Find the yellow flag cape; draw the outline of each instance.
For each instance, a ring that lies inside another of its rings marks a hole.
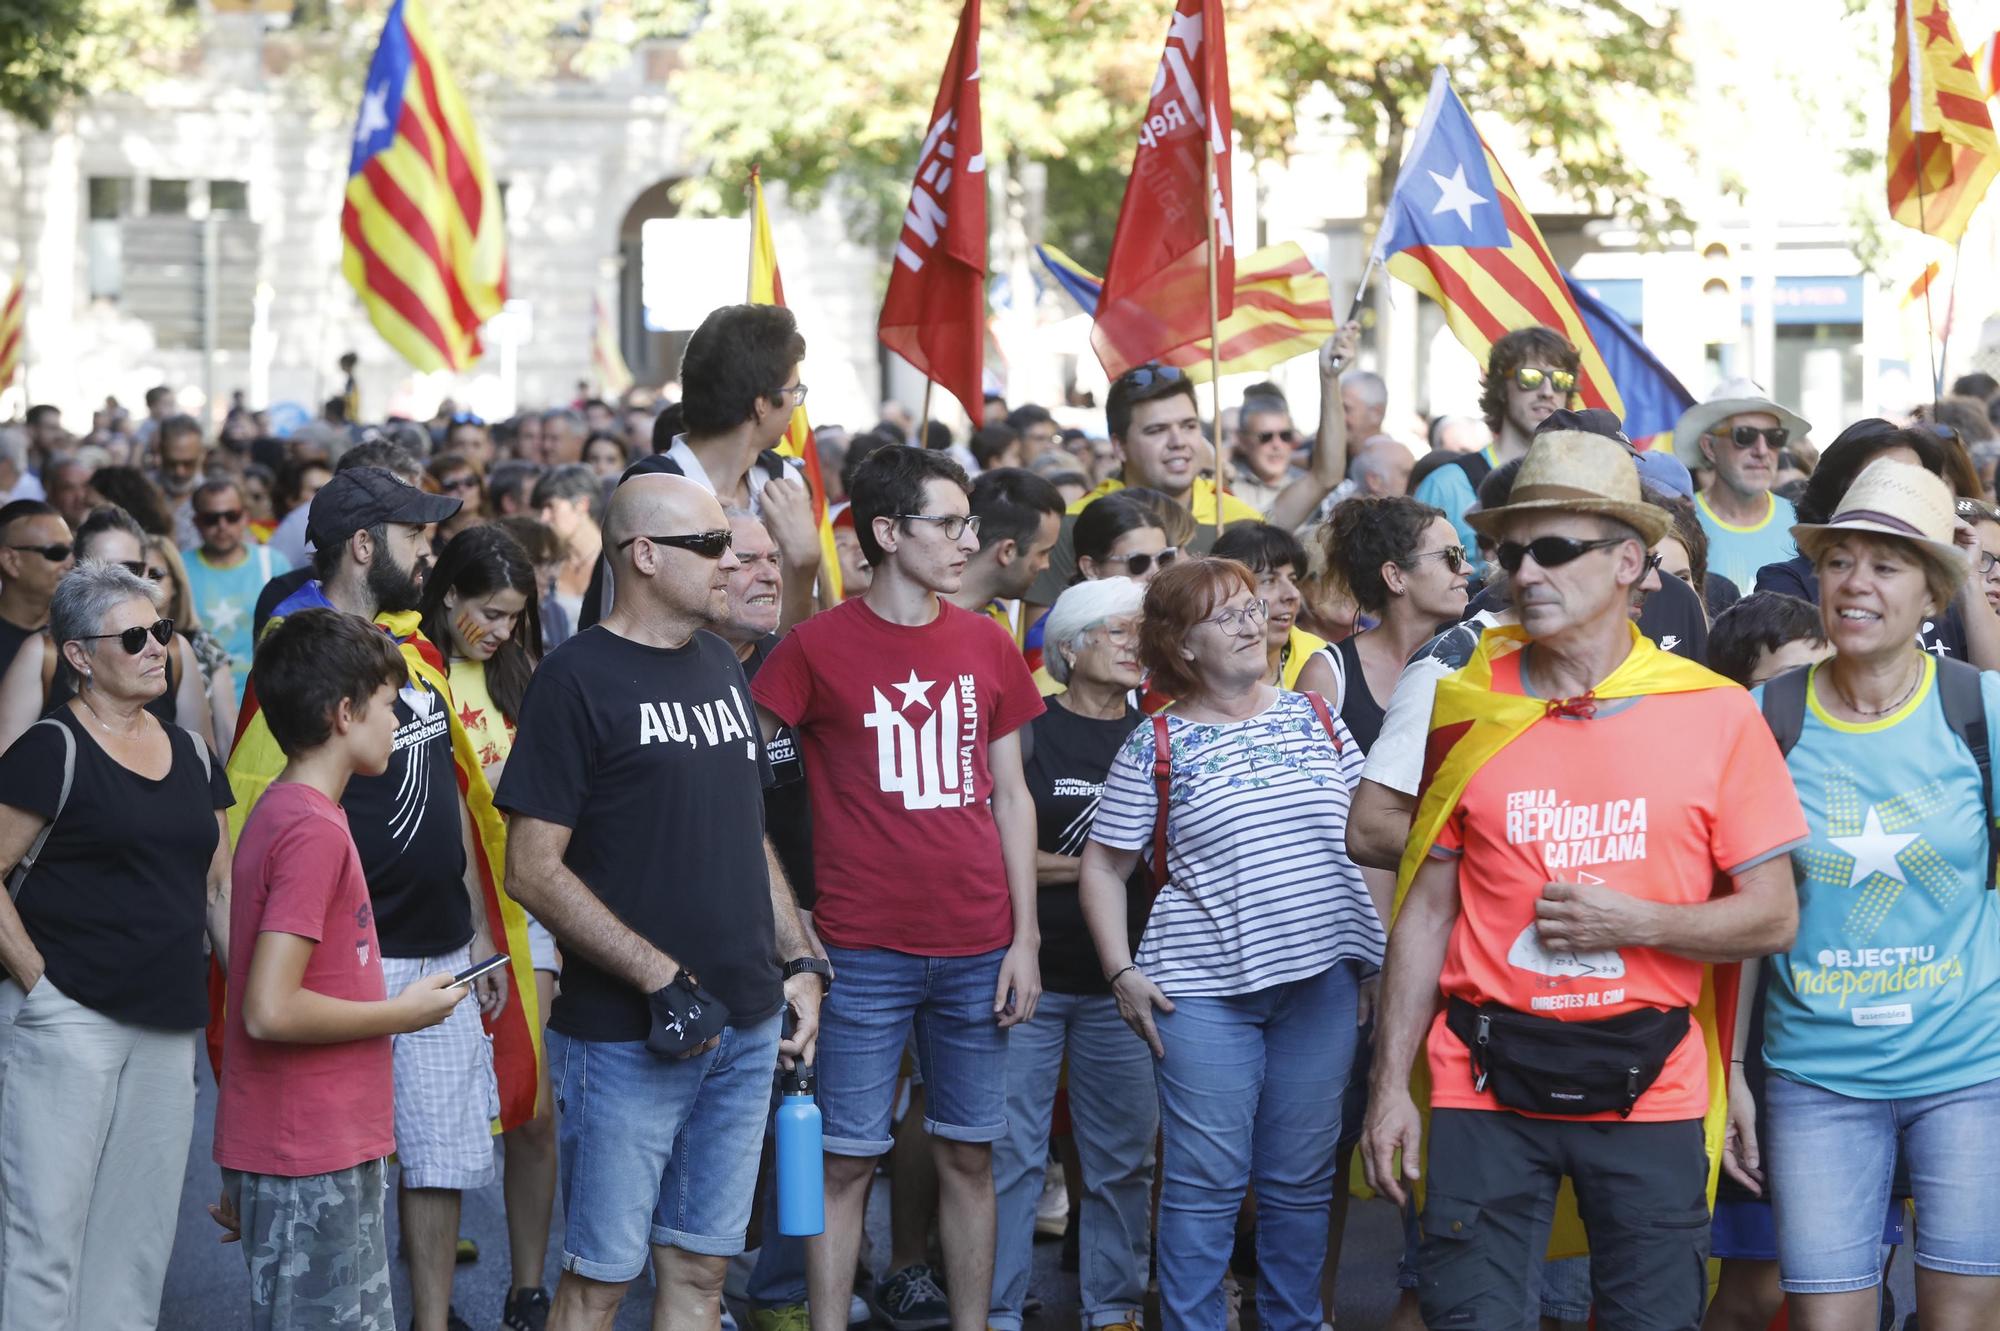
[[[1399,872],[1395,899],[1398,910],[1419,867],[1424,863],[1473,776],[1488,761],[1551,712],[1546,700],[1493,691],[1494,663],[1528,645],[1528,636],[1518,625],[1487,629],[1467,666],[1439,682],[1432,712],[1420,798]],[[1708,1193],[1712,1204],[1727,1108],[1726,1041],[1733,1025],[1734,971],[1731,967],[1705,967],[1700,999],[1691,1014],[1703,1033],[1708,1062],[1709,1102],[1704,1122],[1709,1164]],[[1693,662],[1661,650],[1632,627],[1630,654],[1592,693],[1598,701],[1736,687],[1733,682]],[[1577,1256],[1588,1250],[1571,1187],[1564,1183],[1549,1241],[1549,1257]],[[1417,1058],[1411,1089],[1428,1122],[1429,1085],[1426,1058]],[[1417,1184],[1420,1199],[1427,1168]]]

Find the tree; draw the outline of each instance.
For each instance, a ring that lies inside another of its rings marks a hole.
[[[193,37],[194,4],[181,0],[0,0],[0,110],[42,130],[74,98],[110,91],[131,89],[168,67]]]

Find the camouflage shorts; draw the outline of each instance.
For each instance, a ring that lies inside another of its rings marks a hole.
[[[223,1170],[224,1190],[234,1196],[241,1223],[242,1247],[251,1277],[252,1326],[255,1330],[332,1328],[395,1331],[384,1214],[384,1161],[376,1160],[330,1174],[290,1177]]]

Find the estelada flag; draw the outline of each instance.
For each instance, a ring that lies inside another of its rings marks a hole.
[[[976,421],[982,413],[987,247],[987,208],[979,88],[980,0],[967,0],[922,146],[878,326],[879,341],[954,395]]]
[[[2000,152],[1978,72],[1963,48],[1943,0],[1898,0],[1890,92],[1887,193],[1889,212],[1894,220],[1949,242],[1957,242],[2000,165]]]
[[[839,554],[833,538],[818,452],[802,400],[796,404],[785,435],[777,450],[780,454],[799,460],[807,478],[819,529],[821,548],[820,585],[828,604],[838,601],[842,594]],[[760,170],[753,167],[751,175],[752,229],[747,304],[786,307],[783,285],[761,186]]]
[[[473,846],[490,936],[509,956],[509,990],[505,1007],[485,1024],[492,1041],[500,1111],[495,1131],[507,1131],[534,1117],[541,1080],[542,1025],[523,910],[504,891],[505,824],[453,701],[442,655],[420,631],[417,612],[384,612],[374,621],[397,642],[412,680],[422,680],[446,705],[458,791],[474,828]],[[260,796],[284,769],[287,759],[273,738],[256,699],[254,672],[245,693],[227,773],[236,802],[226,814],[233,845]],[[212,963],[210,975],[211,1016],[207,1034],[212,1066],[221,1077],[225,977]],[[274,625],[294,611],[328,605],[317,581],[308,583],[276,608],[269,624]]]
[[[1520,626],[1487,628],[1467,665],[1437,683],[1418,802],[1397,881],[1395,901],[1398,910],[1474,774],[1495,755],[1553,712],[1548,701],[1493,690],[1494,662],[1525,647],[1530,639]],[[1691,1015],[1701,1030],[1707,1057],[1708,1105],[1704,1121],[1709,1166],[1708,1193],[1712,1205],[1726,1120],[1729,1052],[1734,1026],[1737,968],[1734,964],[1706,967],[1700,998]],[[1731,681],[1679,656],[1660,650],[1632,626],[1630,654],[1591,692],[1597,701],[1737,687]],[[1547,1248],[1550,1257],[1574,1256],[1588,1250],[1572,1190],[1564,1182]],[[1411,1086],[1420,1108],[1428,1111],[1429,1092],[1427,1063],[1419,1053]]]
[[[1457,339],[1484,367],[1493,343],[1510,331],[1540,324],[1565,336],[1580,354],[1577,393],[1583,405],[1625,414],[1623,401],[1569,286],[1507,176],[1440,68],[1434,74],[1428,100],[1402,165],[1377,237],[1374,256],[1390,273],[1440,304]]]
[[[20,367],[24,348],[25,271],[17,270],[0,303],[0,391],[11,385]]]
[[[1107,375],[1114,379],[1131,368],[1209,335],[1209,224],[1214,220],[1217,320],[1230,316],[1235,296],[1235,247],[1231,220],[1232,124],[1221,0],[1178,0],[1144,119],[1107,266],[1090,341]],[[1212,180],[1207,165],[1212,150],[1214,167]]]

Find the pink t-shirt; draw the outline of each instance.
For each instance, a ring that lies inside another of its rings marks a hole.
[[[300,1044],[254,1040],[245,1031],[242,1000],[257,939],[265,931],[298,935],[316,942],[302,979],[303,987],[332,998],[377,1002],[387,998],[370,897],[345,814],[322,794],[303,784],[282,781],[265,790],[238,838],[233,864],[228,993],[214,1152],[218,1165],[248,1172],[295,1177],[332,1173],[394,1152],[391,1040],[386,1036],[333,1044]]]
[[[751,683],[755,701],[799,732],[812,806],[816,892],[814,923],[826,942],[849,948],[877,947],[932,957],[974,955],[1007,946],[1013,925],[998,834],[990,806],[989,746],[1043,712],[1039,692],[1014,640],[990,618],[941,603],[938,618],[920,628],[890,624],[857,597],[799,624],[776,648]]]

